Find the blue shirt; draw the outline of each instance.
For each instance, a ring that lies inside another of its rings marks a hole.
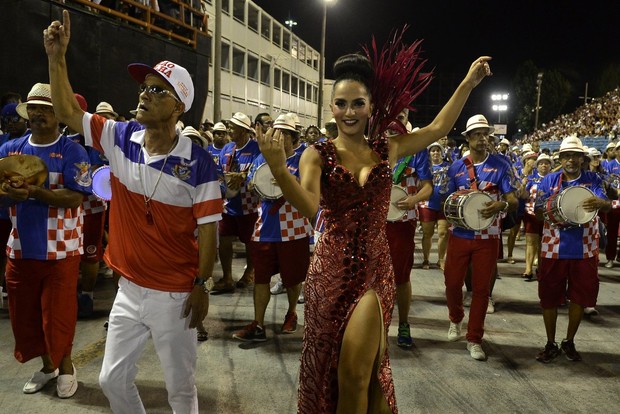
[[[515,180],[512,172],[511,165],[502,157],[492,154],[488,154],[486,159],[482,163],[474,164],[478,186],[478,190],[489,194],[493,200],[498,201],[502,195],[516,190]],[[463,159],[459,159],[448,169],[448,189],[447,194],[451,194],[458,190],[467,189],[471,189],[470,179],[468,171]],[[451,226],[451,231],[453,236],[469,239],[490,239],[499,238],[501,234],[500,220],[498,215],[489,228],[479,231],[475,231],[455,226]]]

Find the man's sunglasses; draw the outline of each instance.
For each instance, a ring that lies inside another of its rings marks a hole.
[[[157,85],[151,85],[141,84],[139,89],[140,93],[147,92],[148,94],[157,96],[162,97],[165,95],[168,95],[180,102],[181,102],[179,98],[176,97],[174,93],[168,90]]]

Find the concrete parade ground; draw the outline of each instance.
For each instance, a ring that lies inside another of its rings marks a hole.
[[[415,264],[411,274],[413,293],[410,321],[415,345],[409,350],[395,346],[398,322],[396,308],[389,335],[389,347],[399,413],[616,413],[620,404],[620,265],[612,269],[599,267],[601,283],[596,316],[584,317],[574,343],[584,359],[580,362],[571,362],[562,355],[547,365],[534,360],[546,341],[542,315],[538,302],[536,281],[528,283],[522,279],[525,241],[521,239],[515,247],[516,264],[498,262],[500,277],[494,289],[495,313],[487,315],[483,347],[489,359],[483,362],[472,359],[466,349],[466,341],[451,342],[447,340],[448,323],[442,271],[433,266],[428,270],[420,269],[421,253],[416,250]],[[209,314],[205,322],[210,338],[198,345],[197,383],[201,413],[244,414],[295,414],[303,324],[303,305],[298,305],[300,327],[296,333],[287,336],[279,333],[287,308],[286,294],[273,295],[266,316],[267,343],[246,343],[233,339],[231,334],[253,320],[252,288],[245,288],[231,294],[211,295]],[[110,413],[108,402],[97,383],[106,337],[104,326],[115,294],[112,279],[100,278],[95,289],[95,317],[78,321],[73,353],[80,388],[72,399],[61,400],[56,396],[54,380],[35,395],[22,394],[22,386],[33,373],[42,367],[39,359],[21,365],[13,357],[13,341],[6,299],[0,311],[0,413]],[[148,413],[171,413],[158,360],[150,340],[140,361],[136,383]],[[235,280],[241,276],[245,262],[241,248],[236,245],[233,267]],[[567,308],[559,310],[557,343],[561,341],[566,332]],[[215,278],[221,277],[220,266],[216,263]],[[436,262],[436,253],[433,249],[431,263]]]

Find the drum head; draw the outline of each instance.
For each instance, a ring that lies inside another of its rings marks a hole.
[[[254,173],[252,181],[256,191],[262,198],[271,199],[277,199],[281,197],[283,193],[270,170],[269,166],[266,163],[259,166]]]
[[[107,201],[111,200],[112,195],[110,173],[110,166],[102,166],[93,172],[92,177],[92,191],[94,195],[103,200]]]
[[[488,194],[481,192],[471,192],[463,205],[463,221],[465,222],[469,229],[477,231],[483,230],[489,227],[495,219],[495,215],[486,219],[481,216],[480,211],[488,206],[484,205],[493,199]]]
[[[559,197],[559,207],[564,215],[571,224],[576,224],[578,225],[590,222],[596,215],[598,211],[586,212],[583,208],[583,202],[594,195],[591,190],[580,186],[572,186],[574,187],[569,187],[563,190]]]
[[[389,208],[387,218],[388,221],[397,221],[404,217],[407,211],[399,208],[396,205],[397,202],[408,196],[407,191],[403,188],[394,184],[391,191]]]

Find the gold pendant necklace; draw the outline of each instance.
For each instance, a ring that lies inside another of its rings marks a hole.
[[[142,169],[147,167],[146,159],[143,154],[145,142],[145,138],[143,141],[140,148],[140,155],[138,163],[139,171],[139,178],[142,190],[143,190],[143,195],[145,210],[146,221],[148,225],[153,225],[154,223],[150,202],[154,195],[160,181],[161,180],[166,163],[169,156],[178,141],[178,134],[170,149],[166,154],[161,168],[153,189],[149,196],[146,195],[147,193],[146,187],[142,177]],[[144,164],[140,164],[140,160],[144,157]]]

